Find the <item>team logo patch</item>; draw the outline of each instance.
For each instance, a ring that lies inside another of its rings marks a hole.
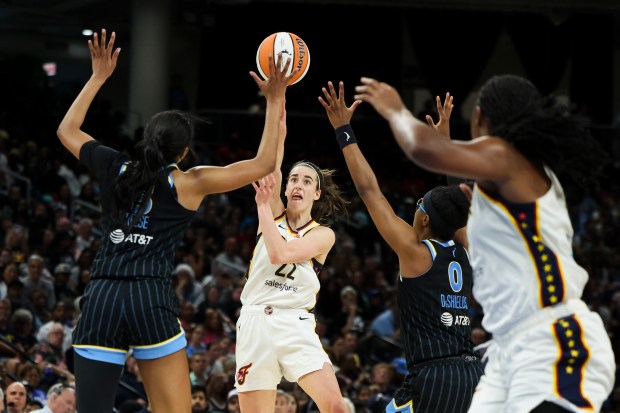
[[[117,244],[123,241],[125,236],[125,235],[122,230],[118,229],[116,229],[110,234],[110,238],[113,243],[116,244]]]
[[[245,383],[246,377],[248,375],[250,367],[252,366],[252,362],[250,364],[240,367],[236,375],[237,384],[242,385]]]
[[[453,322],[453,318],[452,314],[448,313],[449,312],[444,312],[441,316],[441,322],[445,325],[449,327],[450,326],[452,326]]]

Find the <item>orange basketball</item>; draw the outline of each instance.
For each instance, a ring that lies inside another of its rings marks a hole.
[[[298,36],[289,32],[278,32],[270,35],[262,41],[257,51],[256,60],[258,70],[263,78],[267,79],[270,73],[270,69],[268,57],[271,53],[276,60],[278,53],[282,52],[282,63],[285,64],[287,57],[293,60],[289,66],[288,75],[296,68],[298,71],[288,84],[291,85],[300,81],[306,74],[310,64],[310,56],[308,48],[305,42]]]

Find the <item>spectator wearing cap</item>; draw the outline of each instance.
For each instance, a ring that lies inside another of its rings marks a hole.
[[[47,298],[47,307],[49,311],[54,307],[56,300],[53,283],[43,275],[44,265],[44,260],[40,255],[32,254],[28,259],[27,270],[27,274],[23,281],[22,299],[27,300],[32,292],[34,290],[38,288],[43,290]]]
[[[369,413],[383,413],[385,410],[385,406],[391,402],[392,397],[388,395],[379,392],[371,396],[367,403],[367,408]]]
[[[72,266],[66,263],[58,263],[54,269],[53,280],[54,292],[57,300],[63,300],[72,299],[76,297],[76,295],[70,287],[70,279],[72,272]]]
[[[184,263],[180,263],[176,267],[173,274],[177,277],[175,291],[180,303],[182,304],[186,303],[190,303],[193,305],[197,305],[204,300],[204,295],[202,285],[197,281],[196,281],[194,269],[188,264]]]
[[[227,412],[230,413],[240,413],[240,408],[237,389],[233,389],[228,392],[227,399]]]
[[[57,383],[50,387],[47,394],[47,405],[41,409],[34,411],[30,413],[76,413],[76,395],[74,387],[63,383]]]

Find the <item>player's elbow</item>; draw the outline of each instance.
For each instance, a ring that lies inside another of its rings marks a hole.
[[[275,251],[271,252],[271,250],[268,254],[270,262],[273,265],[279,265],[287,263],[286,258],[282,253],[278,251]]]

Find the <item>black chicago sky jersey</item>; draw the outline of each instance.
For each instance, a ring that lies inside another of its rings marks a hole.
[[[451,241],[443,242],[432,240],[422,240],[429,248],[433,258],[433,264],[427,272],[414,278],[405,278],[399,275],[397,296],[401,323],[401,337],[405,350],[408,368],[411,372],[414,364],[431,360],[473,353],[473,345],[471,341],[471,328],[468,313],[473,281],[472,270],[466,250],[462,246]]]
[[[176,191],[169,168],[162,169],[161,180],[156,184],[154,192],[147,202],[145,211],[134,226],[127,233],[121,228],[113,225],[113,220],[110,211],[114,211],[114,182],[117,176],[124,171],[126,163],[131,160],[127,155],[105,146],[96,141],[89,141],[80,149],[80,162],[87,166],[95,175],[100,182],[103,233],[102,244],[94,260],[91,277],[96,278],[117,277],[169,277],[173,271],[173,257],[195,212],[186,209],[177,202]],[[131,213],[126,215],[128,222],[132,219]]]

